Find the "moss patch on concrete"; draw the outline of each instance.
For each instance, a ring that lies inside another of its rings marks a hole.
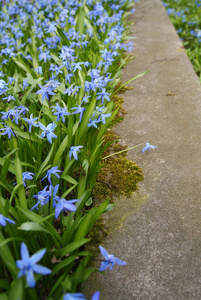
[[[104,151],[103,157],[113,154],[120,151],[125,150],[125,152],[107,158],[102,161],[103,165],[101,169],[97,178],[96,184],[93,190],[94,205],[99,205],[103,201],[107,199],[111,199],[111,203],[114,203],[114,198],[117,203],[119,198],[129,198],[134,192],[138,190],[138,183],[143,180],[143,176],[142,169],[132,161],[127,158],[127,152],[126,150],[128,147],[119,143],[119,138],[114,131],[112,126],[112,128],[108,129],[104,137],[104,144],[109,142],[112,144]],[[86,247],[95,257],[99,251],[98,247],[104,239],[108,234],[107,222],[104,217],[101,217],[96,223],[89,234],[88,238],[91,240]],[[123,107],[123,97],[115,95],[113,99],[115,106],[119,108],[119,110],[115,121],[118,122],[123,118],[126,113]],[[129,87],[125,87],[119,91],[121,94],[128,90],[132,89]]]

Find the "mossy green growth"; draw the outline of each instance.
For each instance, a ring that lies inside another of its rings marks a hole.
[[[111,203],[114,203],[114,197],[116,202],[120,196],[125,197],[130,197],[134,192],[138,190],[138,183],[143,180],[143,176],[142,169],[132,161],[127,158],[127,152],[126,150],[128,147],[119,143],[119,138],[114,131],[112,126],[112,128],[108,129],[104,137],[104,144],[109,142],[112,144],[104,151],[103,158],[109,155],[120,151],[125,150],[125,152],[107,158],[102,161],[103,166],[100,170],[99,174],[97,178],[92,197],[94,200],[94,205],[99,205],[103,201],[107,199],[111,199]],[[103,215],[97,222],[90,232],[88,238],[92,241],[87,244],[86,248],[95,256],[97,255],[99,251],[98,247],[104,239],[108,234],[108,229]],[[113,98],[116,107],[120,107],[115,121],[118,122],[122,119],[126,112],[123,107],[124,98],[116,95]],[[129,87],[124,87],[119,93],[123,93],[127,90],[132,88]]]
[[[143,176],[142,169],[138,166],[132,161],[127,158],[127,146],[124,146],[119,143],[119,138],[114,131],[112,126],[112,128],[108,129],[104,137],[104,144],[108,143],[112,143],[106,150],[103,155],[104,158],[109,155],[120,151],[125,150],[125,152],[112,156],[108,158],[103,161],[103,166],[101,169],[97,178],[97,181],[93,191],[93,198],[101,200],[104,200],[108,198],[112,199],[121,196],[125,196],[130,197],[138,188],[138,183],[143,180]],[[115,106],[119,108],[115,121],[117,122],[121,121],[124,116],[126,112],[123,106],[124,99],[118,95],[114,95],[113,99]],[[126,91],[132,89],[132,87],[126,86],[119,90],[119,93],[122,94]],[[118,84],[121,85],[121,83]]]
[[[117,198],[120,196],[125,196],[130,197],[134,191],[138,190],[138,183],[143,180],[142,169],[138,166],[132,161],[127,159],[127,151],[120,154],[112,156],[104,160],[104,164],[99,173],[96,184],[93,191],[93,198],[101,200],[104,200],[108,198],[112,199]],[[118,140],[119,138],[112,130],[108,130],[104,137],[105,142],[112,141],[116,141],[104,152],[105,156],[127,149],[127,146],[120,145]]]

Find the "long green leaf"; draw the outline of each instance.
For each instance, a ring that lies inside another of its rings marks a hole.
[[[51,148],[49,153],[48,154],[46,158],[39,169],[36,175],[36,181],[42,172],[45,166],[46,166],[50,159],[52,155],[54,148],[54,143]]]
[[[53,166],[58,166],[58,163],[61,158],[63,153],[68,146],[68,136],[66,136],[60,145],[55,155],[53,163]]]
[[[89,239],[83,238],[68,245],[61,250],[61,253],[60,250],[58,250],[58,254],[60,251],[59,257],[63,257],[68,254],[74,251],[79,248],[85,244],[89,241],[90,241]]]
[[[51,231],[50,233],[49,230],[48,230],[42,225],[38,223],[34,222],[25,222],[27,223],[23,223],[20,227],[18,227],[19,230],[28,231],[39,231],[47,233],[51,235]]]
[[[0,256],[2,260],[5,264],[8,269],[11,273],[15,277],[18,271],[17,267],[16,266],[15,261],[9,248],[7,244],[5,244],[5,245],[1,247]],[[1,231],[0,232],[0,243],[4,242],[5,240],[5,239]]]
[[[113,96],[116,94],[117,94],[118,91],[131,82],[141,77],[150,72],[151,71],[147,71],[145,72],[144,72],[138,75],[133,77],[134,78],[129,79],[128,81],[123,84],[117,89],[112,93],[112,97]]]

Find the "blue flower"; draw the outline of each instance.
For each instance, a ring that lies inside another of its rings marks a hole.
[[[42,206],[48,203],[51,197],[52,191],[50,190],[47,191],[48,186],[46,186],[43,190],[38,192],[38,194],[32,196],[37,199],[38,199],[38,201],[31,209],[31,211],[36,208],[38,211],[38,205],[40,204]]]
[[[41,89],[36,92],[36,94],[42,94],[42,102],[46,97],[48,101],[49,99],[49,95],[55,95],[54,91],[53,93],[51,88],[50,86],[46,86],[45,84],[44,88],[41,84],[38,84]]]
[[[56,204],[55,213],[55,218],[59,218],[58,217],[62,211],[76,211],[76,206],[72,204],[75,203],[81,200],[76,199],[70,200],[68,201],[62,198],[58,198],[58,203]]]
[[[79,293],[68,293],[64,295],[63,300],[77,300],[81,299],[82,300],[86,300],[85,296],[83,294]]]
[[[105,88],[104,88],[101,90],[103,91],[96,94],[100,96],[97,97],[97,101],[98,99],[102,99],[101,100],[102,105],[104,103],[104,99],[107,99],[105,100],[110,101],[109,94],[110,93],[107,93]]]
[[[16,101],[14,97],[15,96],[9,95],[8,96],[3,98],[3,100],[7,100],[9,102],[12,100]]]
[[[95,124],[99,123],[99,120],[94,120],[90,119],[88,124],[86,125],[89,127],[93,127],[97,128],[97,125]]]
[[[35,71],[38,75],[41,74],[42,75],[43,74],[42,69],[42,67],[40,66],[36,68]]]
[[[28,80],[29,79],[24,79],[23,82],[23,89],[24,91],[25,87],[29,86],[28,82],[27,84]]]
[[[49,126],[45,127],[42,123],[39,122],[39,126],[43,131],[41,135],[41,137],[45,137],[46,136],[49,142],[52,144],[52,138],[57,138],[57,137],[53,132],[56,126],[54,123],[54,122],[47,125]]]
[[[16,224],[14,221],[6,217],[1,214],[0,215],[0,226],[4,226],[5,227],[6,226],[6,222]]]
[[[49,268],[36,264],[39,260],[41,260],[44,255],[47,249],[43,249],[38,252],[34,254],[30,257],[29,254],[26,244],[22,242],[21,245],[21,260],[17,260],[16,263],[17,268],[21,269],[20,270],[18,274],[18,278],[23,277],[21,276],[26,276],[26,279],[28,286],[32,288],[35,287],[36,283],[34,276],[34,272],[35,273],[43,275],[48,275],[52,272]]]
[[[23,184],[26,188],[26,185],[25,180],[32,180],[33,178],[31,175],[35,176],[35,174],[31,172],[23,172],[22,175],[23,180]]]
[[[101,267],[100,267],[99,271],[103,271],[107,269],[109,266],[110,268],[108,269],[112,270],[113,266],[117,263],[119,265],[126,265],[126,262],[122,261],[121,260],[117,258],[112,255],[108,254],[108,252],[101,246],[99,246],[99,250],[100,249],[102,255],[104,256],[105,260],[101,263]]]
[[[106,122],[105,118],[111,117],[111,113],[105,114],[101,113],[103,114],[100,114],[99,119],[100,117],[100,120],[104,125]]]
[[[71,114],[75,114],[79,113],[80,115],[80,123],[84,112],[86,109],[85,108],[78,105],[79,106],[71,108],[71,110],[76,110]]]
[[[41,181],[45,179],[46,178],[48,178],[49,183],[51,184],[51,174],[54,174],[57,178],[61,178],[60,177],[57,173],[58,172],[63,172],[59,170],[57,170],[58,168],[58,166],[54,167],[53,167],[47,171],[47,173],[43,179]]]
[[[48,62],[46,61],[51,59],[51,56],[49,54],[50,51],[48,50],[45,52],[41,52],[39,55],[39,61],[44,60],[45,63]]]
[[[51,110],[53,111],[55,110],[57,112],[52,113],[57,116],[57,121],[56,119],[57,123],[61,117],[62,118],[62,122],[65,122],[65,120],[64,116],[72,114],[68,112],[66,107],[62,108],[61,108],[60,104],[59,106],[57,102],[56,105],[57,106],[52,106],[53,109]]]
[[[142,149],[142,153],[143,153],[147,150],[149,150],[157,148],[157,146],[151,145],[148,143],[146,143],[146,146]]]
[[[78,161],[77,151],[79,153],[80,152],[80,148],[84,147],[82,146],[71,146],[70,148],[69,157],[71,161],[72,154],[76,161],[77,159]]]
[[[67,82],[71,83],[71,79],[70,78],[74,75],[72,74],[67,74],[66,77],[66,82],[69,81]]]
[[[32,115],[31,113],[30,118],[31,119],[25,118],[22,119],[27,122],[29,125],[29,134],[31,132],[32,126],[37,127],[39,126],[34,122],[39,118],[37,117],[33,118],[33,113]]]
[[[0,130],[5,130],[3,134],[1,135],[6,135],[7,133],[9,140],[13,134],[14,137],[15,135],[11,128],[5,125],[5,128],[1,128]]]
[[[82,300],[86,300],[85,296],[83,295],[85,294],[79,293],[68,293],[64,295],[63,300],[77,300],[81,299]],[[98,291],[93,294],[95,295],[93,295],[91,300],[99,300],[100,294],[100,292]]]
[[[94,293],[91,300],[99,300],[100,296],[100,291],[98,291]]]

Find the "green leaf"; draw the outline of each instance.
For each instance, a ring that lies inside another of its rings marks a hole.
[[[0,243],[0,248],[7,244],[8,243],[12,241],[16,241],[15,240],[19,241],[23,241],[25,240],[21,238],[17,238],[13,237],[12,238],[8,238],[4,240],[1,242]]]
[[[92,197],[91,197],[86,201],[85,205],[87,206],[91,206],[91,205],[93,202]]]
[[[13,174],[15,174],[15,170],[13,166],[11,164],[8,169],[9,172]],[[0,158],[0,165],[3,166],[5,162],[5,159],[4,158]]]
[[[10,201],[10,204],[12,202],[13,198],[15,195],[17,191],[23,184],[24,183],[19,183],[21,184],[18,184],[14,187],[9,201]]]
[[[52,270],[51,276],[52,276],[60,270],[65,267],[66,267],[72,263],[77,259],[77,255],[73,256],[71,256],[67,258],[55,266]]]
[[[48,232],[50,231],[46,229],[45,226],[42,225],[38,223],[34,222],[25,222],[27,223],[23,223],[20,227],[18,227],[19,230],[28,231],[41,231],[47,233],[49,233],[51,236],[51,232]]]
[[[35,71],[34,73],[32,70],[26,65],[28,64],[26,64],[21,60],[19,60],[14,57],[12,57],[13,61],[22,69],[27,73],[29,73],[33,75],[33,77],[37,78],[36,77]]]
[[[36,181],[40,175],[43,171],[44,167],[46,166],[50,159],[52,155],[54,147],[54,144],[53,144],[46,158],[40,167],[36,175]]]
[[[65,45],[69,45],[69,41],[65,35],[60,27],[58,25],[57,30],[57,32],[60,37],[62,41],[62,44]]]
[[[17,193],[18,191],[18,197],[21,207],[26,208],[27,208],[27,204],[25,192],[25,189],[23,185],[22,174],[22,169],[21,162],[17,151],[15,154],[15,172],[17,185],[21,185],[18,188]]]
[[[60,145],[55,155],[53,163],[53,166],[58,166],[58,163],[61,158],[63,153],[68,146],[68,136],[66,136]]]
[[[27,209],[22,208],[17,206],[16,208],[20,210],[29,220],[33,221],[33,223],[43,223],[44,221],[45,225],[43,224],[42,227],[47,229],[49,234],[51,234],[53,239],[54,239],[55,243],[57,243],[57,239],[59,241],[61,245],[63,244],[60,236],[56,230],[47,220],[53,216],[55,214],[52,214],[46,217],[43,217]],[[32,223],[31,221],[30,223]]]
[[[7,290],[10,286],[9,283],[9,281],[5,279],[0,279],[0,287]],[[1,296],[2,298],[2,293]],[[3,297],[2,299],[4,299]]]
[[[83,238],[68,245],[62,249],[60,250],[58,250],[58,254],[60,251],[59,257],[62,257],[74,251],[79,248],[85,244],[89,241],[91,240],[84,238]]]
[[[92,229],[92,227],[99,218],[106,210],[107,207],[109,203],[109,200],[104,201],[98,208],[95,208],[95,212],[94,212],[92,217],[91,219],[91,223],[90,225]]]
[[[136,76],[135,76],[127,81],[127,82],[122,85],[112,93],[111,97],[115,95],[115,93],[116,95],[118,91],[131,82],[141,77],[150,72],[151,71],[147,71],[145,72],[144,72]]]
[[[87,236],[87,235],[89,231],[90,226],[91,228],[91,221],[92,217],[91,212],[88,212],[82,219],[80,223],[79,222],[79,226],[74,238],[74,241],[80,240],[81,239]]]
[[[69,257],[64,260],[56,265],[53,269],[51,275],[52,276],[63,268],[66,267],[71,264],[80,256],[86,256],[90,254],[87,252],[80,252],[76,254],[77,255],[71,256]]]
[[[8,295],[8,299],[11,300],[11,299],[14,300],[18,300],[23,299],[24,290],[23,285],[23,278],[21,278],[23,277],[19,278],[12,282],[10,290]]]
[[[75,179],[68,175],[65,175],[61,176],[61,179],[63,179],[68,182],[74,185],[77,185],[78,183]]]
[[[18,271],[18,270],[16,266],[15,261],[9,248],[7,244],[5,244],[5,245],[1,247],[0,256],[2,260],[6,266],[13,276],[17,276],[16,275]],[[2,243],[6,240],[5,239],[1,231],[0,232],[0,243]]]

